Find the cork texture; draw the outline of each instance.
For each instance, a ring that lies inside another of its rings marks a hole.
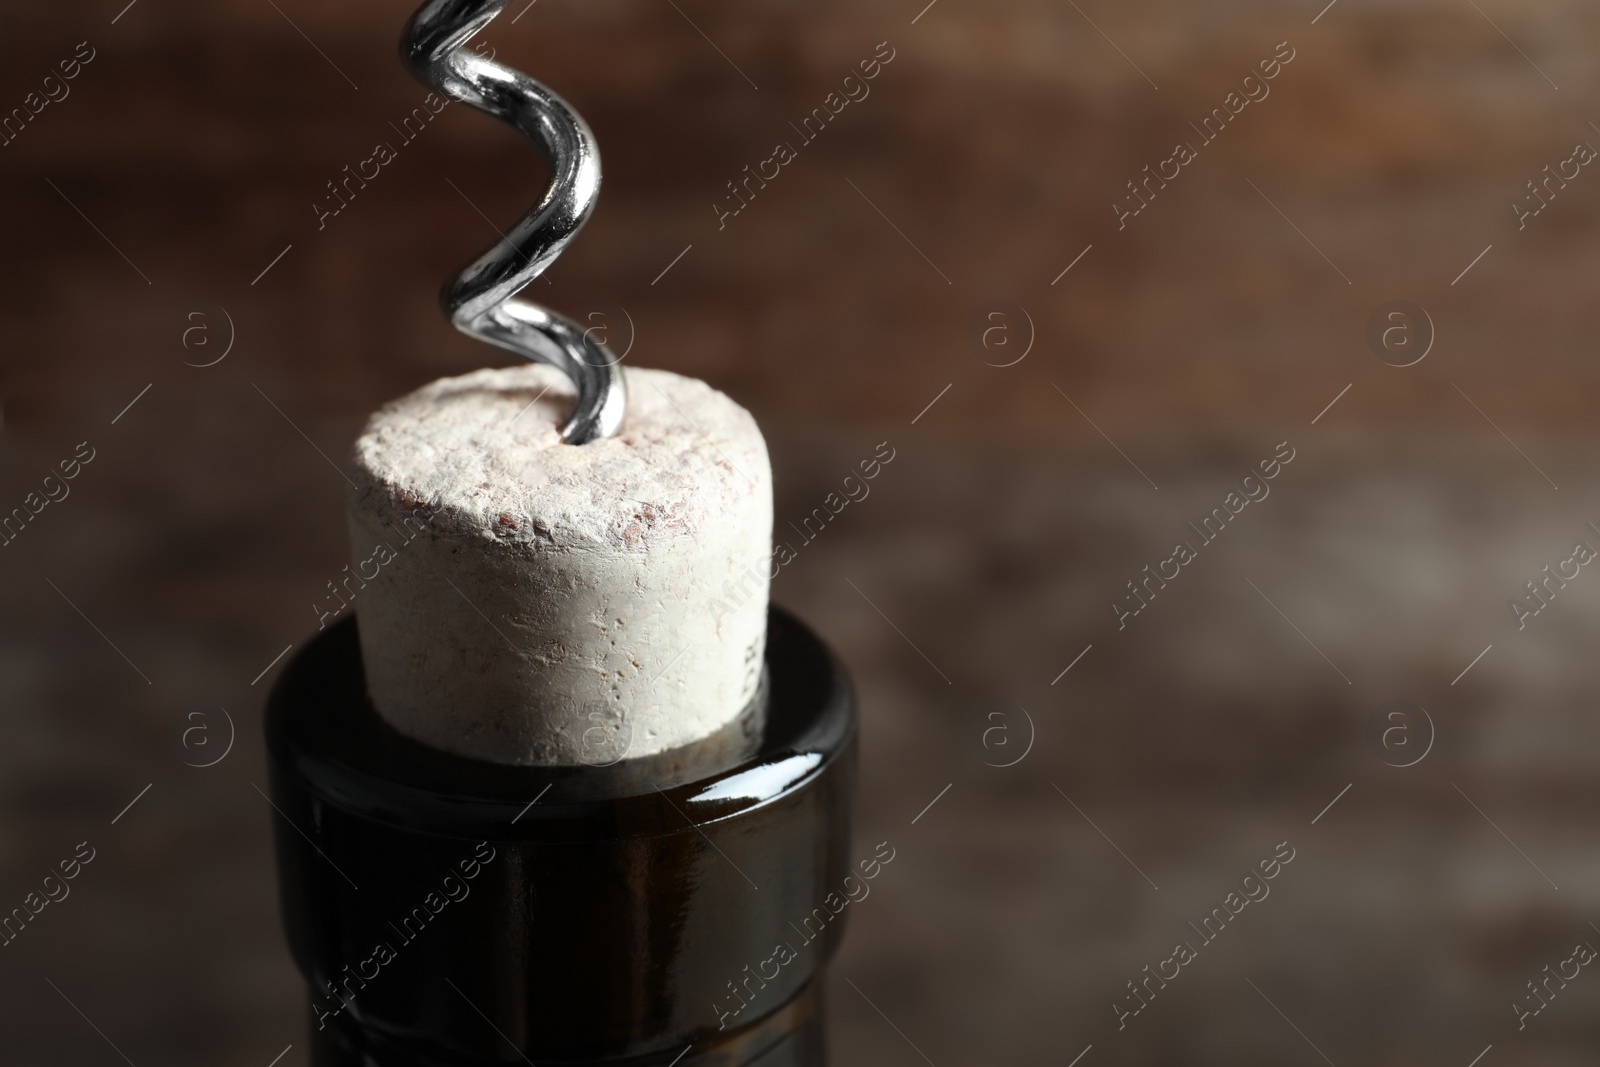
[[[376,411],[355,446],[354,481],[347,517],[360,594],[356,603],[369,692],[380,715],[400,732],[443,751],[503,763],[534,765],[600,764],[662,752],[712,735],[735,719],[756,693],[763,654],[771,552],[772,488],[766,445],[749,412],[703,382],[662,371],[627,369],[628,413],[617,436],[581,446],[562,444],[556,430],[573,404],[572,387],[560,373],[536,364],[440,379]]]

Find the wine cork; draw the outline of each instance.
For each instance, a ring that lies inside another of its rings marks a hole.
[[[604,764],[681,749],[748,720],[761,683],[771,559],[772,489],[766,445],[750,413],[703,382],[660,370],[624,369],[629,404],[618,434],[584,445],[562,444],[556,431],[574,403],[571,384],[555,369],[531,364],[438,380],[381,408],[356,443],[348,523],[359,586],[354,598],[369,694],[379,715],[403,735],[450,753],[506,764],[560,766]]]

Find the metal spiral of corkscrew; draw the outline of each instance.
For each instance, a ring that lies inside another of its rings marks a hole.
[[[401,41],[402,57],[415,76],[450,96],[493,115],[525,134],[541,148],[552,169],[549,185],[540,201],[497,245],[466,268],[441,293],[446,314],[459,330],[535,361],[554,365],[569,377],[577,388],[577,406],[561,429],[562,441],[580,445],[615,433],[622,420],[627,396],[615,357],[570,319],[514,297],[551,265],[587,220],[598,194],[600,175],[598,151],[592,131],[564,100],[530,77],[468,49],[466,44],[499,14],[509,0],[429,0],[410,18]]]

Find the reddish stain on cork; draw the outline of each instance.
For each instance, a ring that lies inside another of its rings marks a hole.
[[[622,533],[622,542],[631,547],[640,544],[644,539],[646,532],[660,526],[673,529],[684,530],[686,526],[683,520],[675,515],[672,510],[646,502],[641,504],[632,516],[632,520]]]

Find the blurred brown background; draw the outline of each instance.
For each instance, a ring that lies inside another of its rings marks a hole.
[[[599,211],[533,296],[566,313],[632,323],[630,361],[703,377],[750,408],[768,431],[778,478],[779,536],[885,439],[897,458],[778,580],[774,595],[828,635],[857,675],[865,716],[858,852],[887,838],[899,856],[858,907],[829,989],[837,1064],[1068,1064],[1098,1064],[1459,1064],[1590,1064],[1600,1043],[1600,977],[1583,971],[1519,1032],[1512,1004],[1584,939],[1600,947],[1600,741],[1593,645],[1600,628],[1600,580],[1585,569],[1519,632],[1506,602],[1583,540],[1597,547],[1594,249],[1600,176],[1583,167],[1520,232],[1509,203],[1581,141],[1600,146],[1595,90],[1600,11],[1569,0],[1055,3],[630,0],[517,0],[487,35],[500,56],[563,93],[596,129],[607,171]],[[259,714],[274,655],[313,631],[312,601],[344,562],[340,461],[369,409],[432,378],[505,360],[450,330],[435,305],[440,282],[532,203],[544,174],[526,141],[456,104],[405,146],[391,127],[423,98],[395,54],[405,2],[98,0],[69,6],[9,4],[0,18],[0,108],[18,106],[84,40],[95,57],[0,153],[5,510],[86,440],[96,458],[0,555],[6,597],[0,678],[0,911],[15,906],[82,839],[98,851],[71,891],[0,952],[0,1059],[9,1064],[255,1065],[304,1063],[304,992],[278,934]],[[1283,440],[1297,451],[1271,488],[1121,632],[1111,602]],[[1120,1032],[1113,1004],[1282,840],[1298,851],[1271,890]],[[1110,205],[1285,40],[1295,58],[1124,230]],[[712,204],[884,40],[896,58],[721,231]],[[1363,338],[1372,311],[1397,297],[1420,303],[1438,331],[1428,358],[1404,370],[1382,363]],[[1394,699],[1426,708],[1438,736],[1408,769],[1368,738],[1368,719]],[[320,232],[311,204],[382,140],[400,155]],[[220,706],[238,727],[229,757],[207,770],[183,731],[207,721],[215,753],[226,736]]]

